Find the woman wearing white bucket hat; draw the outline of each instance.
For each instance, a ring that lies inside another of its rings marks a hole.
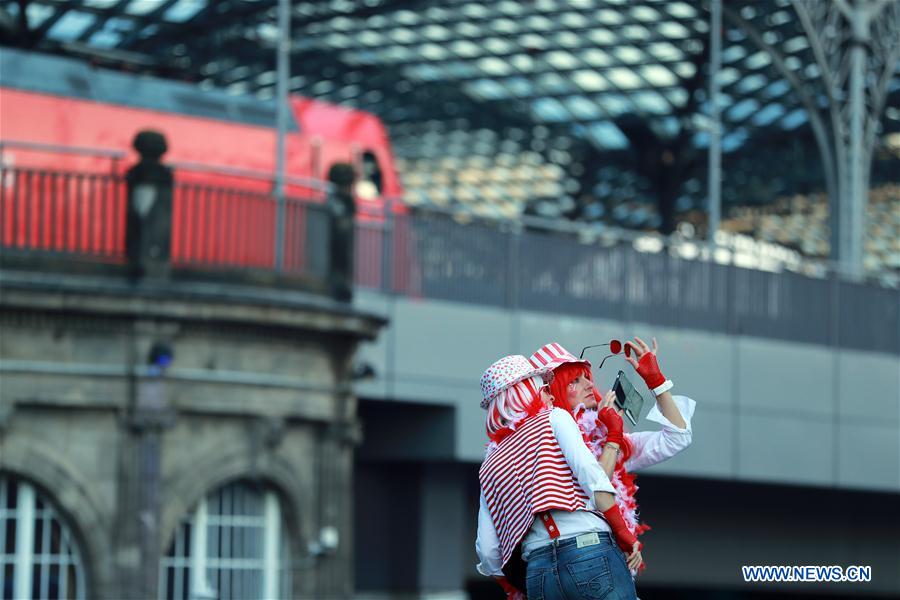
[[[479,475],[481,490],[476,548],[480,561],[476,568],[483,574],[497,578],[511,599],[526,588],[529,597],[554,600],[603,597],[611,600],[636,598],[628,562],[616,545],[628,550],[628,561],[635,566],[641,563],[641,554],[614,501],[614,487],[586,445],[570,412],[552,406],[553,399],[547,388],[551,369],[533,366],[523,355],[506,356],[490,366],[481,377],[482,407],[487,410],[486,427],[490,441]],[[518,552],[528,562],[525,583],[507,580],[503,572]]]

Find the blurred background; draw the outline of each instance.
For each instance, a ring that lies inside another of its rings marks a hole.
[[[257,0],[17,0],[0,6],[0,598],[430,599],[501,598],[500,588],[474,571],[478,470],[486,441],[477,378],[494,359],[557,341],[572,350],[610,340],[656,336],[661,370],[698,403],[690,449],[638,476],[647,569],[636,581],[640,598],[887,598],[900,592],[900,2],[872,0]],[[768,584],[743,582],[741,565],[870,565],[872,582]],[[615,357],[593,376],[604,390],[626,364]]]

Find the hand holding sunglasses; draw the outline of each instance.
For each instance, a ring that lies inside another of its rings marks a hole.
[[[635,337],[633,342],[629,341],[625,342],[626,354],[626,361],[633,366],[638,374],[644,381],[650,390],[657,396],[671,387],[666,387],[667,381],[666,377],[661,373],[656,356],[658,345],[656,338],[652,338],[653,345],[652,350],[641,338]],[[630,356],[629,348],[633,349],[634,356]]]

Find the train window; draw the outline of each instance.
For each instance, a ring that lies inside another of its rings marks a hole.
[[[374,153],[370,151],[363,152],[360,170],[359,179],[356,185],[356,195],[363,199],[375,199],[383,193],[383,179],[382,172]]]

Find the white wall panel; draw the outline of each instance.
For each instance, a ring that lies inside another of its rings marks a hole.
[[[734,477],[736,464],[735,415],[732,409],[714,405],[703,405],[700,400],[692,422],[693,440],[690,447],[668,461],[641,471],[656,474],[689,475],[701,477],[729,478]],[[641,430],[659,429],[658,425],[651,423],[652,427],[646,426],[646,421]]]
[[[738,340],[738,366],[739,400],[740,406],[771,410],[779,413],[784,410],[814,416],[831,416],[834,412],[829,375],[834,369],[832,351],[826,347],[803,344],[795,344],[767,339],[745,337]]]
[[[896,425],[888,424],[881,425],[871,424],[842,423],[839,430],[838,451],[838,484],[847,487],[857,487],[883,489],[900,493],[900,429]]]
[[[838,391],[838,406],[841,416],[871,418],[883,423],[892,423],[900,430],[900,357],[875,353],[854,351],[850,352],[844,350],[838,355],[839,374]]]
[[[900,470],[900,360],[896,355],[841,350],[838,355],[829,347],[760,338],[736,337],[699,331],[576,317],[558,317],[548,313],[516,311],[446,302],[399,299],[389,301],[373,293],[357,299],[357,304],[393,319],[378,341],[364,345],[358,356],[374,365],[379,377],[356,387],[362,397],[454,406],[455,460],[480,462],[486,441],[478,381],[483,369],[500,356],[514,352],[529,354],[548,341],[559,341],[575,354],[586,345],[634,335],[659,337],[662,371],[676,383],[675,391],[693,397],[698,403],[693,446],[680,456],[654,469],[658,473],[857,488],[897,489]],[[613,358],[598,377],[602,389],[620,367],[636,382],[640,380],[622,358]],[[598,365],[603,350],[589,356]],[[656,428],[644,421],[641,428]]]
[[[481,374],[490,363],[509,352],[512,322],[507,311],[494,308],[443,302],[397,299],[395,322],[390,326],[395,328],[395,368],[398,377],[411,376],[418,378],[432,376],[444,378],[449,377],[478,381]]]
[[[762,416],[741,414],[739,419],[738,474],[741,479],[802,484],[830,484],[834,482],[833,437],[834,425],[830,420],[788,417],[782,416],[773,411],[770,415]]]

